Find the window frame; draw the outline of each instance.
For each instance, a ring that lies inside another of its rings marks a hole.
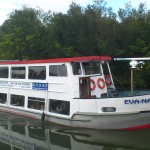
[[[46,80],[46,65],[39,66],[41,65],[36,66],[30,65],[32,66],[28,66],[28,79],[31,80]],[[41,67],[45,68],[43,70],[41,69],[38,70],[37,68],[43,68]]]
[[[5,79],[9,78],[9,67],[7,66],[0,66],[0,72],[1,72],[1,68],[7,68],[7,72],[6,77],[1,77],[1,75],[0,73],[0,78],[5,78]]]
[[[45,98],[34,97],[28,96],[27,103],[28,103],[27,106],[28,109],[40,110],[41,111],[45,110]]]
[[[12,66],[10,67],[10,77],[11,79],[25,79],[26,78],[26,67],[25,66]],[[24,68],[24,70],[23,69],[19,69],[18,70],[16,69],[16,71],[19,71],[19,73],[16,74],[14,73],[14,75],[13,75],[13,73],[15,71],[15,69],[13,70],[13,68]],[[24,72],[24,73],[20,73],[20,72]],[[19,73],[20,73],[20,74]],[[17,76],[18,75],[18,76]],[[14,76],[14,77],[13,77]],[[15,76],[16,76],[16,77]]]
[[[25,96],[24,95],[10,94],[10,105],[12,106],[24,108],[25,106]],[[18,102],[20,101],[21,104],[23,101],[23,105],[20,105]],[[13,99],[14,98],[16,99]],[[12,103],[12,101],[13,101],[13,102]]]
[[[70,101],[59,100],[53,99],[49,99],[49,107],[48,112],[51,113],[59,114],[69,116],[70,114]]]
[[[68,75],[67,67],[66,64],[53,64],[51,65],[50,63],[49,67],[49,77],[67,77]],[[53,68],[50,69],[51,66]],[[60,70],[61,67],[62,70]],[[65,67],[62,67],[63,66]],[[50,71],[51,70],[51,73]]]
[[[7,93],[0,93],[0,104],[6,104],[7,102],[7,97],[8,99]],[[5,94],[6,98],[5,96],[6,99],[5,100],[1,98],[4,97]],[[1,97],[1,95],[2,95],[2,96]]]

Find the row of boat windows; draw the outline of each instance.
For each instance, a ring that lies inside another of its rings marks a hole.
[[[50,100],[49,107],[49,112],[62,114],[65,115],[69,115],[70,113],[70,102],[66,101],[58,100],[54,100],[50,99],[49,102]],[[42,112],[45,108],[45,99],[43,98],[32,97],[28,97],[28,102],[27,107],[30,109],[41,110]],[[10,96],[10,104],[11,106],[20,107],[25,107],[25,96],[12,94]],[[7,102],[7,94],[5,93],[0,93],[0,104],[6,104]]]
[[[65,115],[69,115],[70,113],[70,103],[69,101],[57,100],[50,99],[49,106],[49,112],[54,113],[62,114]],[[28,102],[27,107],[30,109],[32,109],[44,111],[45,109],[45,99],[43,98],[32,97],[28,97]],[[24,107],[25,105],[25,96],[20,95],[16,95],[12,94],[10,96],[10,104],[11,106],[20,107]],[[7,94],[5,93],[0,93],[0,104],[6,104],[7,102]],[[116,110],[116,108],[114,107],[102,107],[102,112],[115,112]]]
[[[29,66],[28,69],[28,79],[32,79],[45,80],[46,78],[46,66]],[[49,76],[67,76],[67,70],[66,65],[62,64],[64,65],[50,65],[49,68]],[[25,79],[26,77],[26,72],[27,68],[26,67],[22,67],[18,66],[20,67],[10,67],[10,78],[15,79]],[[9,78],[9,67],[0,67],[0,78]]]
[[[13,67],[15,66],[10,67],[10,78],[9,75],[9,67],[1,66],[0,69],[0,78],[5,78],[20,79],[24,79],[28,76],[27,78],[30,79],[45,80],[46,78],[46,66],[32,66],[24,67],[26,66],[21,66]],[[83,62],[81,63],[77,62],[73,62],[72,64],[73,74],[75,75],[79,75],[81,74],[86,75],[95,74],[99,74],[101,73],[100,62]],[[49,65],[49,76],[67,76],[67,68],[65,64],[62,64],[58,65]],[[28,69],[28,74],[27,76],[26,73]]]

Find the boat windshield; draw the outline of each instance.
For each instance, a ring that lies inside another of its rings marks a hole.
[[[72,64],[73,74],[76,75],[82,75],[80,74],[85,75],[100,74],[101,74],[100,63],[97,61],[89,61],[87,62],[73,62]]]

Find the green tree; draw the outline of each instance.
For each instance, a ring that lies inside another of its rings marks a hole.
[[[41,47],[40,42],[42,37],[43,31],[43,26],[39,18],[38,19],[38,14],[39,12],[34,9],[24,6],[22,9],[23,10],[15,10],[10,14],[9,19],[4,22],[0,29],[1,30],[0,46],[0,50],[2,50],[4,55],[0,56],[7,59],[23,59],[34,58],[35,53],[34,49],[41,49]]]

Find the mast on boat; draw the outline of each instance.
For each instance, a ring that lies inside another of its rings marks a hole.
[[[130,61],[130,63],[129,63],[131,67],[131,94],[133,97],[134,93],[133,95],[134,89],[133,77],[134,79],[133,74],[134,69],[139,68],[139,67],[142,68],[145,63],[143,63],[145,62],[143,61],[150,60],[150,57],[146,57],[144,58],[114,58],[115,61]]]

